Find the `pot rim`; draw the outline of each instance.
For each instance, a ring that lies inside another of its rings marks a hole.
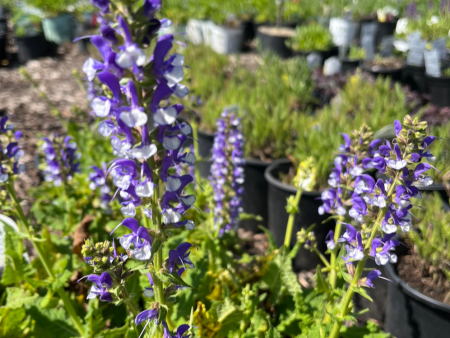
[[[283,183],[272,174],[273,171],[283,165],[289,164],[292,166],[291,160],[287,159],[281,159],[275,161],[267,167],[265,171],[264,176],[267,182],[271,185],[281,190],[287,191],[290,193],[294,194],[298,191],[294,186]],[[301,194],[316,197],[321,197],[321,191],[305,191]]]
[[[416,290],[411,287],[399,277],[394,267],[390,262],[384,266],[386,273],[396,287],[409,296],[423,304],[435,309],[445,312],[450,313],[450,306],[429,297]]]
[[[386,69],[372,70],[372,68],[368,66],[366,66],[363,62],[362,67],[362,69],[369,72],[377,74],[390,74],[403,71],[406,67],[406,66],[405,62],[401,67],[394,69]]]
[[[448,77],[443,76],[439,77],[430,76],[429,74],[425,73],[425,75],[426,79],[430,82],[439,83],[450,83],[450,77],[446,76]]]

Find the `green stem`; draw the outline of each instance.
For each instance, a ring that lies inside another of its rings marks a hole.
[[[152,206],[153,219],[153,223],[154,229],[157,234],[162,230],[161,215],[158,205],[159,194],[159,190],[160,189],[156,188],[153,195]],[[163,289],[164,287],[162,282],[157,276],[153,276],[153,286],[155,294],[155,300],[161,305],[165,305],[165,299]],[[154,266],[155,272],[159,272],[162,268],[163,257],[162,256],[162,246],[155,254],[153,264],[154,262]],[[157,338],[162,338],[164,334],[162,325],[158,325],[157,332]],[[157,184],[157,182],[154,183]]]
[[[70,207],[69,198],[68,187],[67,189],[67,184],[64,180],[63,185],[63,186],[65,205],[66,211],[68,215],[69,221],[68,235],[69,234],[70,234],[72,230],[74,224],[73,220],[73,216]]]
[[[338,239],[339,239],[342,226],[343,216],[339,216],[339,217],[336,224],[334,235],[334,239],[335,247],[332,251],[331,254],[330,263],[331,267],[330,276],[330,285],[332,290],[336,289],[337,279],[337,264],[336,266],[337,261],[336,259],[339,248]]]
[[[198,161],[202,160],[200,154],[199,154],[198,135],[198,125],[194,117],[191,121],[192,134],[193,136],[194,154],[196,158],[195,166],[194,167],[195,179],[197,183],[198,185],[200,181],[200,176],[198,164]]]
[[[14,203],[14,206],[24,226],[27,232],[28,236],[34,247],[47,273],[52,281],[56,280],[56,276],[51,267],[46,255],[43,251],[39,244],[33,240],[33,235],[30,229],[30,226],[17,198],[15,192],[12,182],[8,182],[5,186]],[[59,288],[57,291],[60,297],[64,304],[66,310],[69,315],[74,323],[77,329],[81,336],[84,336],[84,329],[81,321],[77,314],[72,302],[67,294],[63,288]]]
[[[284,243],[285,247],[288,249],[290,248],[290,244],[292,235],[293,227],[295,219],[296,213],[292,211],[289,216],[286,231]],[[297,192],[295,196],[294,203],[295,207],[299,207],[298,206],[301,196],[301,191],[300,188]]]
[[[326,267],[331,268],[330,264],[326,258],[322,253],[317,250],[317,248],[312,248],[312,249],[319,257],[322,261]]]

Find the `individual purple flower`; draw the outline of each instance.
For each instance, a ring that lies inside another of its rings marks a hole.
[[[346,223],[341,223],[343,224],[347,227],[346,232],[338,239],[338,243],[346,242],[349,243],[354,243],[356,239],[356,234],[357,232],[355,228],[351,225]]]
[[[133,67],[136,72],[136,67],[141,67],[145,65],[146,59],[145,53],[140,49],[136,43],[134,43],[130,32],[129,27],[126,21],[123,17],[119,16],[118,21],[120,27],[125,38],[125,45],[120,47],[121,51],[117,54],[116,59],[116,64],[120,67],[125,69]]]
[[[87,297],[87,299],[91,299],[95,298],[99,296],[100,301],[107,302],[112,302],[113,300],[111,293],[107,290],[113,287],[112,279],[108,272],[103,272],[100,276],[93,274],[86,276],[87,280],[94,283],[90,290],[90,292]]]
[[[398,257],[392,252],[400,243],[400,242],[391,238],[396,235],[393,233],[391,234],[386,234],[383,239],[379,237],[374,239],[371,246],[371,250],[369,255],[375,258],[376,264],[380,265],[384,265],[388,263],[388,262],[392,263],[396,263]]]
[[[336,244],[334,240],[334,232],[331,230],[330,230],[325,239],[325,242],[327,246],[328,250],[334,250],[336,246]]]
[[[374,195],[373,204],[373,205],[378,207],[381,208],[385,208],[386,206],[387,195],[385,185],[385,183],[380,179],[379,178],[376,184],[376,185],[378,189],[378,193]]]
[[[138,314],[135,319],[135,324],[138,325],[145,321],[148,321],[146,325],[147,325],[151,322],[149,321],[155,320],[157,323],[157,320],[159,312],[157,308],[152,308],[154,309],[145,310]]]
[[[112,196],[110,195],[111,190],[107,182],[107,172],[106,163],[102,163],[102,169],[96,166],[92,166],[93,171],[89,173],[89,181],[90,179],[89,188],[92,190],[96,190],[98,189],[101,195],[101,208],[107,209]]]
[[[388,159],[386,164],[391,168],[396,170],[400,170],[406,167],[407,163],[407,161],[406,160],[402,158],[402,155],[399,147],[396,143],[394,146],[394,151],[396,155],[396,160],[390,159]]]
[[[400,133],[402,129],[402,125],[400,121],[399,120],[395,120],[394,123],[394,128],[396,132],[396,136],[398,136]]]
[[[190,252],[187,251],[192,247],[192,244],[185,242],[177,246],[177,250],[173,250],[173,249],[169,251],[168,266],[170,273],[173,273],[174,269],[178,269],[178,268],[182,267],[186,269],[186,266],[194,269],[194,265],[189,258]]]
[[[133,257],[138,260],[149,260],[151,257],[151,247],[153,240],[149,234],[147,228],[140,226],[137,220],[133,218],[126,218],[123,222],[118,225],[111,233],[112,235],[119,226],[124,226],[130,229],[133,233],[119,237],[119,242],[125,250],[129,250]],[[133,243],[134,249],[130,249]]]
[[[364,174],[362,174],[356,178],[354,191],[356,192],[354,193],[360,194],[364,193],[371,194],[373,191],[375,187],[375,181],[371,176]]]
[[[381,275],[381,272],[378,270],[373,270],[368,273],[368,274],[365,281],[365,285],[372,288],[374,287],[373,282],[376,279]]]
[[[362,240],[360,231],[356,233],[356,238],[353,242],[348,244],[350,245],[346,245],[347,252],[347,256],[343,260],[347,262],[351,260],[354,261],[362,260],[364,257],[364,249],[362,245]]]
[[[169,331],[166,321],[163,321],[162,324],[164,328],[164,338],[188,338],[191,336],[189,335],[185,335],[185,333],[189,330],[190,326],[186,324],[183,324],[178,327],[176,333],[176,335],[171,335],[170,329]]]
[[[362,223],[363,219],[363,218],[367,213],[367,206],[365,201],[362,197],[355,193],[351,196],[352,207],[349,211],[349,216],[359,223]]]

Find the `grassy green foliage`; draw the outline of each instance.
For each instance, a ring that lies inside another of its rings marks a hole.
[[[424,209],[418,209],[416,216],[420,220],[417,225],[419,231],[411,231],[406,235],[414,244],[414,251],[416,251],[420,259],[419,263],[423,271],[430,272],[433,276],[433,280],[437,281],[441,278],[439,274],[444,274],[450,280],[450,268],[448,264],[450,257],[450,214],[448,207],[444,209],[441,197],[437,194],[432,195],[427,195],[420,201],[419,206]]]
[[[364,60],[366,56],[365,54],[365,50],[363,48],[354,46],[351,46],[349,52],[348,59],[353,60]]]
[[[390,124],[396,119],[401,119],[408,114],[411,108],[410,104],[406,102],[406,96],[399,84],[392,84],[390,80],[379,78],[374,82],[358,73],[349,78],[346,85],[332,103],[314,116],[304,114],[299,117],[300,128],[296,145],[291,149],[290,153],[295,160],[296,166],[310,156],[314,157],[316,164],[316,175],[317,188],[322,188],[326,186],[330,167],[339,145],[344,143],[340,133],[348,133],[359,128],[362,124],[366,124],[374,133],[380,129]]]
[[[313,83],[305,61],[299,58],[286,61],[281,60],[273,55],[268,55],[263,58],[261,65],[254,71],[230,63],[227,58],[216,54],[206,47],[192,47],[186,51],[186,64],[193,65],[188,72],[189,86],[194,94],[200,94],[204,103],[198,112],[202,120],[201,129],[209,131],[215,130],[215,123],[224,108],[233,105],[238,105],[243,128],[243,132],[246,138],[246,155],[263,159],[284,157],[287,149],[292,143],[298,131],[301,127],[298,123],[299,117],[316,100],[312,97]],[[205,62],[196,61],[201,54]]]
[[[296,35],[287,41],[288,45],[295,51],[309,52],[314,51],[325,51],[330,49],[333,44],[333,40],[332,36],[327,28],[317,23],[315,23],[308,25],[302,25],[296,29]]]

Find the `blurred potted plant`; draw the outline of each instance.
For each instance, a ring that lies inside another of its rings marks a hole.
[[[365,50],[362,48],[355,46],[351,45],[349,51],[348,55],[345,59],[341,60],[342,64],[342,68],[341,69],[342,73],[345,73],[353,71],[357,68],[358,68],[365,58],[366,56]]]
[[[440,45],[441,49],[445,50],[444,44],[448,44],[450,40],[448,38],[448,22],[450,15],[448,6],[441,6],[437,9],[430,8],[422,9],[423,15],[419,15],[420,11],[416,7],[415,2],[408,7],[407,16],[404,20],[405,22],[403,29],[397,29],[396,33],[396,37],[400,39],[406,39],[407,36],[415,32],[420,32],[421,39],[430,46],[435,46]],[[410,85],[412,89],[416,89],[423,93],[428,92],[427,81],[425,78],[425,67],[423,63],[419,65],[406,65],[404,79]],[[446,56],[444,52],[441,56],[442,62]]]
[[[285,58],[292,56],[292,52],[285,44],[286,39],[293,37],[295,34],[294,28],[295,24],[283,25],[283,9],[285,0],[258,0],[255,4],[256,9],[258,14],[255,19],[259,27],[257,29],[257,36],[260,42],[260,47],[262,51],[271,51],[280,57]],[[276,25],[271,24],[276,21]]]
[[[201,119],[199,127],[199,142],[200,154],[204,159],[209,156],[212,146],[212,134],[216,129],[216,120],[222,111],[222,107],[237,106],[244,136],[246,140],[245,151],[246,162],[245,171],[246,178],[244,186],[244,210],[249,213],[262,216],[265,220],[261,222],[250,220],[243,222],[244,227],[257,232],[259,224],[267,224],[267,184],[264,178],[264,170],[273,160],[285,157],[287,148],[293,145],[296,134],[301,127],[298,123],[298,116],[316,101],[312,95],[314,88],[310,73],[305,61],[299,58],[283,61],[271,54],[265,56],[261,65],[255,70],[250,71],[242,67],[237,67],[231,75],[226,72],[230,67],[228,60],[222,60],[223,56],[209,52],[207,61],[199,65],[193,65],[192,71],[188,75],[190,86],[195,93],[204,93],[202,97],[203,105],[197,109]],[[209,176],[210,162],[204,161],[199,164],[200,173],[204,177]],[[186,59],[195,56],[186,55]],[[204,72],[213,72],[206,76]],[[208,54],[203,48],[203,55]],[[223,67],[222,72],[217,70]]]
[[[323,63],[324,60],[333,55],[333,38],[328,29],[317,23],[313,23],[313,24],[302,26],[296,29],[295,36],[294,36],[286,41],[286,45],[293,50],[293,54],[299,56],[306,56],[312,53],[316,53],[320,55]]]
[[[20,63],[25,63],[31,60],[46,56],[48,55],[48,45],[42,32],[41,21],[42,23],[42,17],[38,15],[26,14],[21,10],[15,10],[15,13],[12,19],[14,30],[15,42],[18,48],[18,58]]]
[[[60,44],[68,42],[72,42],[75,36],[75,23],[73,15],[69,12],[75,11],[78,0],[54,0],[50,1],[44,0],[26,0],[26,4],[33,7],[41,10],[46,16],[42,21],[42,25],[45,37],[50,42]]]
[[[302,197],[298,205],[299,213],[295,218],[294,231],[296,232],[311,225],[316,224],[315,232],[318,243],[324,243],[325,237],[330,229],[331,223],[323,223],[330,215],[319,215],[318,211],[322,203],[319,199],[322,191],[328,184],[330,165],[339,146],[342,142],[341,132],[355,130],[365,123],[371,130],[376,131],[408,113],[412,107],[397,83],[392,91],[391,80],[380,78],[374,81],[359,73],[350,77],[346,85],[331,104],[315,115],[302,114],[297,117],[300,126],[294,146],[288,149],[289,159],[277,161],[267,168],[265,176],[269,183],[268,206],[269,211],[268,220],[269,229],[273,232],[278,245],[282,241],[285,230],[279,226],[289,219],[285,209],[285,198],[295,195],[297,189],[293,185],[294,171],[301,162],[310,158],[314,163],[314,183],[309,190],[302,193]],[[298,269],[311,268],[313,261],[309,262],[309,257],[297,262]]]
[[[425,74],[430,96],[430,99],[432,103],[440,107],[446,107],[450,106],[450,67],[443,69],[442,74],[440,77],[433,76],[428,74]]]
[[[405,63],[403,58],[394,56],[388,57],[383,57],[377,54],[373,60],[366,60],[363,64],[362,69],[370,73],[375,76],[390,77],[396,81],[400,81],[402,77],[402,72],[405,67]]]
[[[386,264],[385,269],[388,278],[393,282],[388,285],[388,295],[387,312],[385,324],[385,330],[399,338],[420,337],[438,337],[450,330],[450,270],[448,264],[449,259],[450,233],[449,229],[450,215],[448,208],[444,209],[439,196],[434,195],[418,200],[421,208],[417,208],[415,214],[420,220],[416,225],[418,229],[407,234],[406,240],[409,250],[404,249],[395,259],[396,264]]]
[[[398,9],[391,6],[385,6],[385,7],[377,10],[377,27],[375,39],[375,46],[379,47],[384,37],[390,36],[394,35],[394,31],[395,31],[398,19],[398,15],[399,13]]]

